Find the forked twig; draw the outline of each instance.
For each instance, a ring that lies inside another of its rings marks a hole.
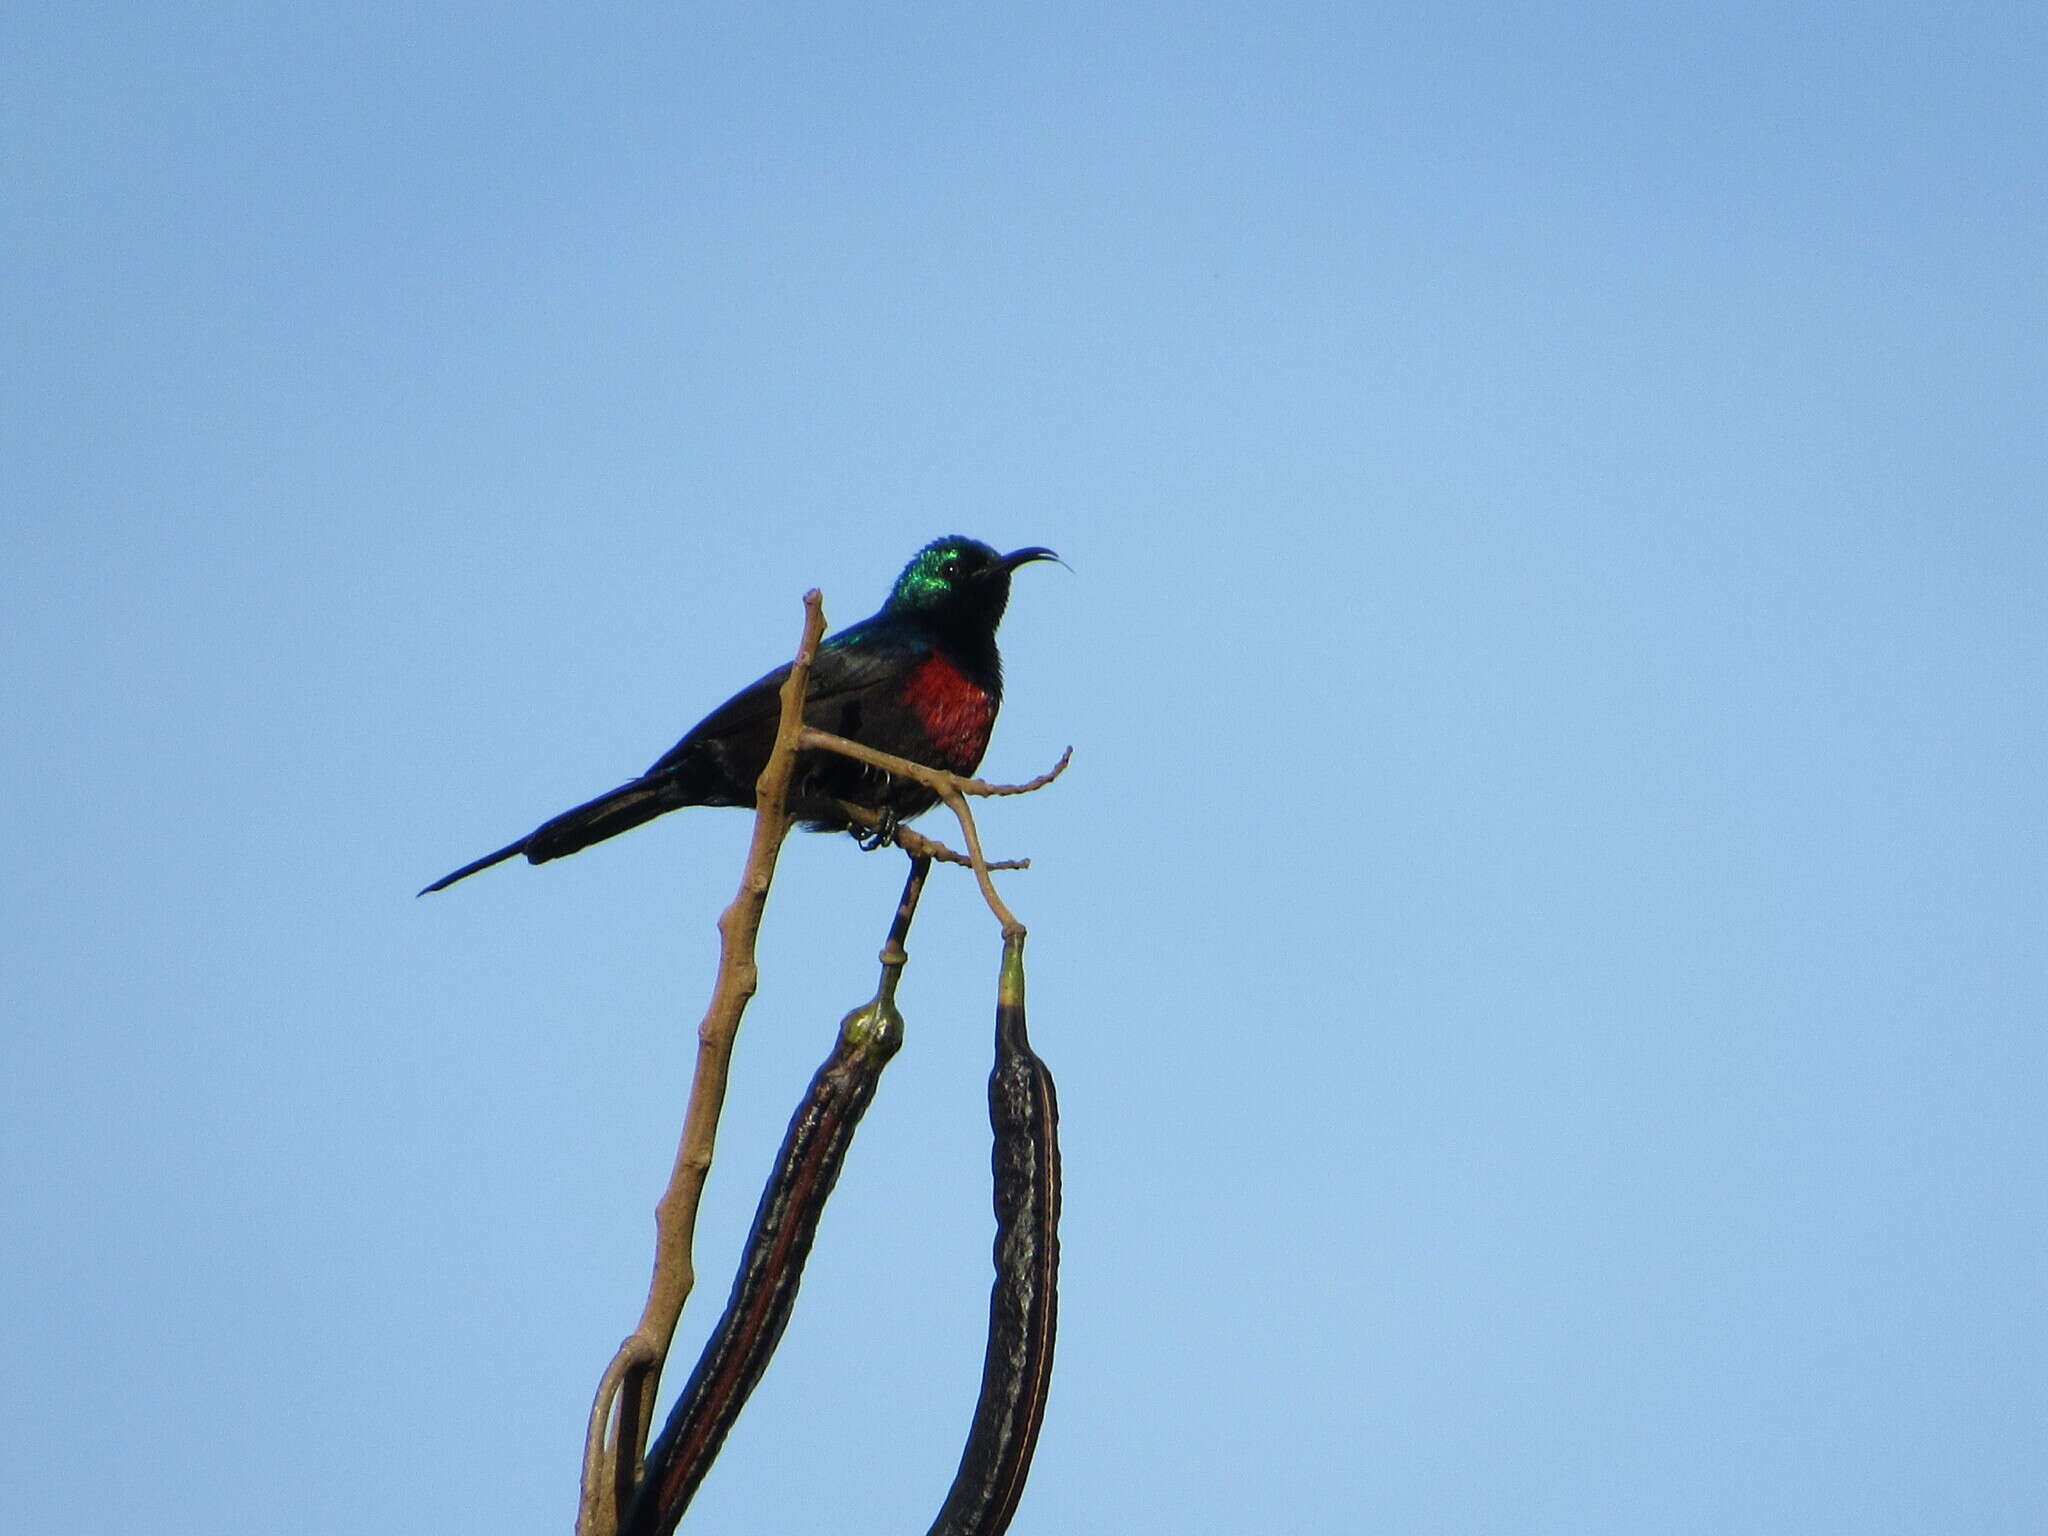
[[[798,737],[801,749],[831,751],[900,778],[907,778],[928,788],[956,817],[967,845],[967,857],[985,901],[996,918],[1006,939],[1025,933],[1024,927],[1003,903],[989,876],[991,866],[984,856],[973,814],[966,801],[969,795],[992,797],[1029,793],[1048,784],[1061,775],[1071,761],[1071,746],[1050,771],[1020,785],[999,785],[937,769],[807,726]]]

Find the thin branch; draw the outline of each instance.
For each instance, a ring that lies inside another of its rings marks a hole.
[[[969,856],[958,852],[939,841],[906,827],[897,826],[892,840],[910,856],[928,858],[934,861],[971,869],[974,863]],[[1025,858],[988,861],[986,867],[991,871],[1022,871],[1032,868],[1031,858]]]
[[[931,858],[912,851],[906,882],[883,947],[878,956],[882,969],[878,987],[878,1001],[893,1005],[896,988],[908,959],[907,936],[929,873]]]
[[[898,777],[909,778],[941,794],[948,789],[970,796],[999,797],[1032,793],[1059,778],[1069,767],[1074,750],[1069,746],[1051,770],[1021,784],[1001,784],[956,774],[882,751],[817,728],[806,726],[798,743],[801,749],[831,751]]]
[[[985,902],[997,920],[1006,942],[1022,939],[1025,928],[1001,899],[992,881],[973,815],[963,794],[955,786],[939,790],[941,800],[954,814],[960,825],[976,880]]]
[[[960,779],[958,786],[963,793],[987,797],[997,797],[1027,794],[1044,787],[1062,775],[1071,763],[1073,748],[1069,745],[1052,769],[1032,779],[1016,785],[993,784],[977,779]]]
[[[577,1536],[614,1536],[622,1507],[636,1479],[661,1372],[683,1305],[695,1283],[691,1249],[699,1200],[711,1161],[733,1045],[744,1009],[758,986],[755,943],[780,848],[792,824],[785,801],[803,729],[803,708],[812,660],[824,630],[821,594],[815,589],[805,594],[802,641],[780,693],[781,712],[775,743],[757,785],[754,833],[737,895],[719,919],[720,957],[712,996],[699,1028],[699,1049],[681,1141],[667,1189],[656,1208],[656,1245],[653,1278],[641,1319],[603,1373],[588,1425]]]
[[[887,839],[911,857],[972,869],[972,859],[936,839],[899,824],[887,832]],[[879,833],[888,828],[887,820],[879,810],[843,800],[834,802],[856,827]],[[992,871],[1023,870],[1031,868],[1030,858],[989,861],[988,868]]]

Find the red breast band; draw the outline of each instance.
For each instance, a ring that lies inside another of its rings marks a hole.
[[[903,696],[929,736],[935,755],[933,766],[970,774],[979,763],[989,741],[995,712],[989,693],[968,679],[944,656],[935,654],[919,665],[908,677]]]

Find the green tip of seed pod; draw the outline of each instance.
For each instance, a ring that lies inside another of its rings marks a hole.
[[[1022,1009],[1025,1001],[1025,974],[1023,958],[1024,936],[1020,933],[1005,937],[999,984],[998,1005],[1007,1008]]]
[[[884,996],[879,996],[848,1013],[841,1021],[840,1037],[843,1042],[886,1060],[900,1048],[904,1037],[904,1020],[892,1001]]]

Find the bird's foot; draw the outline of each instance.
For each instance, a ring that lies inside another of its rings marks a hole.
[[[868,830],[852,829],[858,845],[864,851],[872,851],[890,844],[894,841],[899,822],[898,816],[891,810],[884,807],[875,823]]]

